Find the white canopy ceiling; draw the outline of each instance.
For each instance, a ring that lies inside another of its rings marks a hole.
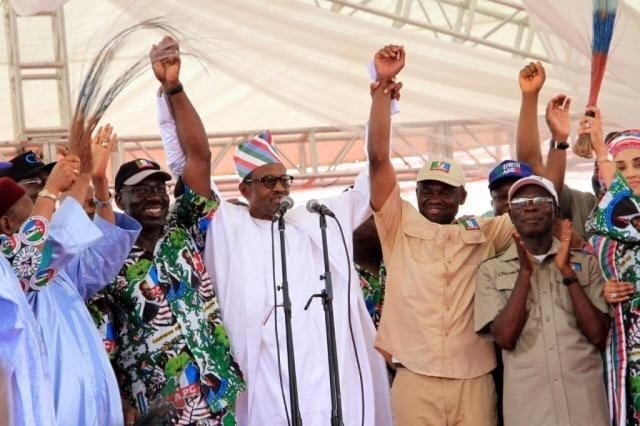
[[[71,85],[74,97],[84,67],[102,43],[119,29],[144,18],[164,16],[184,33],[182,44],[185,51],[197,52],[207,61],[203,65],[188,60],[183,70],[185,87],[202,116],[209,131],[228,131],[265,128],[294,128],[323,125],[349,126],[365,122],[368,115],[369,100],[366,64],[377,49],[390,42],[402,44],[407,48],[407,66],[401,77],[405,85],[402,97],[402,111],[396,121],[430,121],[464,119],[513,122],[519,109],[518,71],[526,61],[503,53],[435,39],[422,32],[415,32],[334,13],[297,0],[258,1],[246,0],[132,1],[128,0],[70,0],[65,6]],[[574,98],[574,107],[584,105],[588,86],[589,2],[581,0],[568,1],[530,0],[524,2],[539,29],[545,34],[544,40],[555,66],[548,68],[549,78],[542,98],[547,99],[557,92],[566,92]],[[624,4],[618,24],[610,66],[602,91],[601,105],[611,127],[636,127],[640,106],[636,100],[640,93],[639,68],[640,13]],[[106,116],[122,135],[157,134],[153,100],[156,84],[148,72],[121,95]],[[56,118],[56,106],[45,86],[34,85],[25,96],[31,124],[48,125]],[[160,34],[141,33],[133,39],[114,63],[115,69],[144,54]],[[50,51],[48,32],[22,31],[22,51],[35,58]],[[9,101],[0,104],[0,141],[13,138]],[[0,96],[8,100],[8,79],[0,79]],[[7,59],[5,53],[0,58],[0,75],[7,73]],[[563,36],[563,44],[557,43],[556,36]],[[53,0],[29,0],[33,4]]]

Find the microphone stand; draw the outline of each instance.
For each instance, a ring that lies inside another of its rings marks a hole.
[[[310,297],[305,306],[306,311],[313,298],[318,297],[322,299],[325,317],[326,337],[327,341],[329,372],[330,389],[331,395],[331,426],[344,426],[341,402],[341,395],[338,364],[333,305],[333,296],[332,277],[329,264],[327,237],[327,225],[325,213],[318,212],[322,239],[324,267],[324,273],[319,278],[325,282],[325,288],[319,294],[315,294]]]
[[[295,362],[292,326],[292,320],[291,303],[287,275],[285,245],[285,226],[284,215],[281,215],[278,220],[278,225],[280,241],[282,276],[282,281],[281,288],[283,292],[283,303],[285,322],[286,342],[288,369],[289,387],[292,422],[292,426],[302,426],[302,422],[299,405]]]

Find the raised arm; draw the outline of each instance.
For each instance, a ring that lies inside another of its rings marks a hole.
[[[604,134],[602,124],[602,119],[600,110],[595,106],[588,106],[585,111],[590,111],[594,114],[594,118],[584,114],[580,122],[579,134],[589,134],[592,142],[592,146],[595,156],[600,175],[606,188],[610,188],[615,176],[617,168],[616,164],[608,156],[608,150],[604,138]]]
[[[565,95],[556,95],[547,105],[545,117],[550,131],[553,146],[549,148],[546,167],[543,161],[540,146],[540,138],[537,119],[537,109],[540,91],[546,79],[546,74],[544,68],[540,62],[531,62],[521,70],[519,76],[519,82],[522,94],[522,99],[516,139],[516,145],[517,159],[527,163],[531,166],[534,174],[546,177],[552,181],[557,192],[561,193],[564,183],[566,160],[566,152],[570,128],[570,119],[569,115],[570,99]]]
[[[529,164],[532,168],[534,174],[542,176],[544,172],[544,166],[540,146],[540,140],[537,119],[537,110],[539,97],[539,93],[544,84],[546,77],[545,71],[543,67],[539,62],[535,63],[532,62],[522,68],[519,74],[519,83],[522,95],[520,112],[517,129],[516,140],[516,154],[518,160]]]
[[[185,156],[185,164],[182,179],[187,186],[197,194],[207,197],[212,196],[210,179],[211,171],[211,156],[204,126],[198,114],[183,89],[179,79],[181,61],[177,42],[167,35],[159,44],[152,47],[150,56],[155,76],[162,85],[173,113],[175,120],[179,142]]]
[[[397,84],[393,80],[397,73],[403,68],[405,61],[405,53],[402,46],[388,45],[375,54],[374,63],[379,84],[373,92],[369,124],[369,131],[367,145],[369,161],[371,192],[371,205],[374,211],[380,210],[391,193],[397,182],[394,169],[390,159],[390,138],[391,120],[390,116],[391,108],[391,95]]]
[[[550,100],[547,105],[545,116],[547,125],[551,133],[551,145],[549,149],[546,166],[542,175],[553,182],[556,191],[559,195],[563,189],[565,176],[567,148],[569,147],[568,140],[570,132],[570,105],[571,101],[569,97],[563,94],[559,94]]]
[[[111,125],[107,124],[96,131],[93,139],[92,148],[92,153],[94,166],[93,170],[92,181],[94,188],[94,196],[96,203],[96,214],[108,222],[115,225],[116,220],[111,201],[111,195],[109,191],[109,184],[106,172],[109,162],[110,156],[114,149],[117,142],[117,135],[112,133],[113,129]]]

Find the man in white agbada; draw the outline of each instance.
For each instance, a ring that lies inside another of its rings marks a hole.
[[[236,412],[240,425],[286,425],[287,419],[279,379],[277,353],[281,356],[282,388],[289,408],[288,377],[283,309],[274,309],[271,230],[273,217],[282,197],[288,195],[292,180],[271,142],[271,135],[267,132],[239,145],[234,158],[241,181],[239,188],[250,207],[222,202],[211,222],[207,236],[205,257],[206,265],[216,284],[224,322],[230,336],[234,354],[243,372],[248,389],[237,401]],[[365,307],[352,261],[352,233],[370,214],[367,176],[360,175],[353,190],[323,201],[335,214],[344,231],[349,252],[347,257],[336,222],[328,219],[328,241],[330,265],[333,281],[336,336],[344,425],[360,425],[364,401],[364,425],[379,426],[391,425],[388,376],[383,359],[375,350],[373,344],[375,330]],[[325,287],[319,277],[324,272],[320,229],[317,215],[307,212],[304,206],[297,206],[286,214],[286,249],[288,277],[292,307],[292,322],[297,381],[302,421],[305,426],[330,424],[331,405],[324,315],[321,302],[315,298],[307,311],[303,308],[309,298]],[[158,97],[159,122],[170,168],[177,177],[181,175],[182,162],[174,123],[165,99]],[[281,284],[280,251],[277,223],[274,227],[276,284]],[[361,391],[357,363],[349,327],[349,315],[363,379],[364,396]],[[276,343],[274,321],[277,315],[279,347]],[[278,305],[282,303],[281,291],[277,291]]]

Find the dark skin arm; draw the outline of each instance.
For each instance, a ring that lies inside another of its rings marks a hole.
[[[524,326],[526,319],[526,313],[527,299],[531,286],[531,276],[533,268],[530,255],[521,238],[517,233],[513,233],[513,238],[518,250],[520,266],[515,286],[507,303],[503,309],[489,326],[489,330],[498,345],[503,349],[509,351],[514,349]]]
[[[534,174],[546,177],[553,182],[556,190],[559,194],[564,183],[566,160],[566,150],[550,149],[548,154],[546,168],[543,161],[540,146],[540,138],[537,120],[537,110],[540,91],[544,84],[546,76],[543,66],[538,62],[529,64],[520,71],[519,82],[522,94],[521,107],[517,130],[516,141],[517,160],[527,163],[531,166]],[[558,95],[551,100],[547,106],[546,120],[551,132],[553,141],[567,141],[569,134],[569,110],[570,100],[564,95]]]
[[[177,133],[180,145],[185,155],[185,165],[182,179],[195,193],[207,197],[212,197],[210,177],[211,173],[211,155],[205,130],[201,119],[184,91],[176,94],[167,96],[176,124]],[[164,90],[176,87],[180,84],[179,76],[180,70],[180,56],[177,42],[167,35],[159,44],[152,47],[150,55],[154,73]]]
[[[610,320],[608,315],[598,310],[591,302],[583,290],[579,283],[574,283],[568,286],[568,291],[571,298],[577,322],[581,330],[590,342],[600,350],[604,349],[609,328]],[[560,245],[554,260],[555,265],[558,267],[563,278],[575,278],[576,276],[570,265],[570,242],[572,230],[571,221],[563,220],[560,226]]]
[[[389,45],[376,53],[374,59],[379,85],[373,92],[369,124],[368,152],[370,173],[371,195],[371,205],[374,211],[379,211],[390,195],[397,182],[395,172],[391,162],[389,153],[390,147],[390,131],[391,127],[390,110],[390,104],[392,93],[398,84],[392,82],[395,75],[403,68],[405,60],[404,50],[401,46]]]

